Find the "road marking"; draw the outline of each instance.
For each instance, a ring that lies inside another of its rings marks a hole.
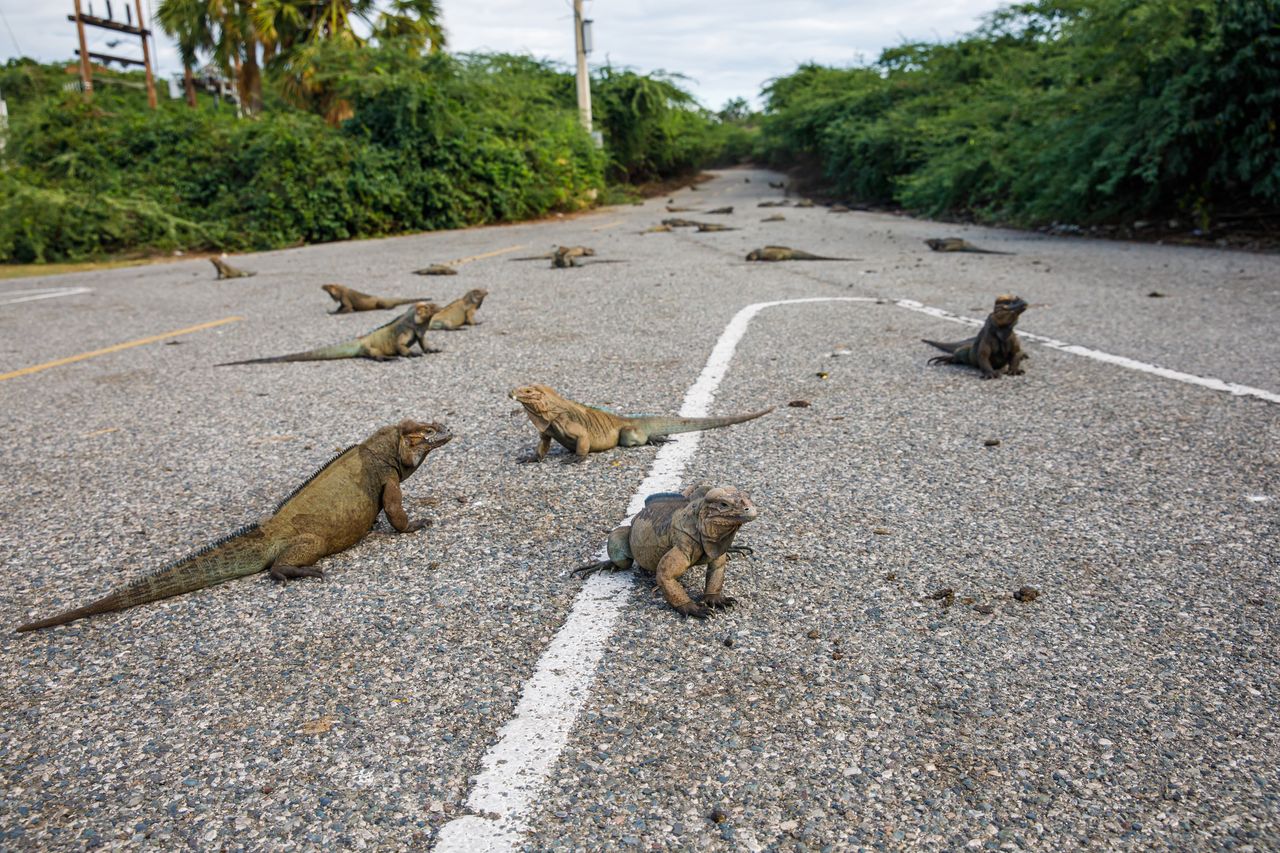
[[[0,300],[0,305],[14,304],[93,292],[91,288],[85,287],[63,287],[61,288],[49,288],[29,290],[11,291],[4,296],[17,296],[18,298]]]
[[[591,228],[590,231],[597,232],[607,230],[625,223],[625,220],[620,219]]]
[[[443,262],[449,266],[455,266],[477,260],[483,259],[500,255],[526,248],[527,244],[516,245],[484,253]]]
[[[188,334],[242,320],[238,315],[192,326],[158,335],[151,336],[64,358],[0,374],[1,381],[35,373],[55,367],[73,363],[170,338]]]

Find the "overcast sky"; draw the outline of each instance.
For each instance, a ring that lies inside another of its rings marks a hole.
[[[982,16],[1003,4],[992,0],[898,0],[888,3],[865,0],[633,0],[588,0],[586,15],[594,21],[594,51],[589,58],[592,65],[610,63],[643,71],[664,70],[687,75],[687,86],[707,106],[718,109],[731,97],[745,97],[757,104],[761,84],[809,60],[835,66],[874,59],[882,49],[906,41],[944,41],[977,27]],[[571,0],[442,0],[443,20],[451,51],[513,51],[568,63],[574,59]],[[76,45],[75,26],[65,19],[73,0],[0,0],[0,60],[23,54],[45,61],[73,59]],[[174,46],[161,34],[157,39],[159,72],[165,76],[181,71]],[[137,45],[106,46],[120,35],[100,30],[91,37],[91,51],[138,54]],[[106,0],[81,0],[97,13],[105,15]],[[115,18],[123,20],[126,0],[113,0]],[[144,11],[157,5],[160,0],[143,0]]]

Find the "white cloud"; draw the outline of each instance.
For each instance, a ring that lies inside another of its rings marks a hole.
[[[942,41],[976,28],[982,16],[1001,5],[993,0],[900,0],[892,4],[867,0],[798,0],[782,3],[772,0],[641,0],[630,2],[588,1],[586,16],[594,20],[592,65],[610,63],[648,72],[659,69],[686,74],[688,87],[708,106],[717,108],[732,96],[756,100],[762,83],[809,61],[841,66],[876,58],[882,49],[907,41]],[[518,0],[443,0],[441,7],[451,50],[524,53],[569,64],[573,59],[572,7],[569,0],[543,0],[537,3]],[[73,60],[77,45],[74,25],[65,19],[71,4],[46,0],[0,0],[0,10],[9,26],[0,25],[0,59],[21,54],[47,61]],[[157,39],[158,69],[164,76],[181,70],[174,45],[161,34]],[[137,46],[126,42],[111,50],[104,44],[119,34],[91,34],[91,50],[137,55]],[[115,16],[122,19],[126,0],[113,0]],[[98,15],[105,14],[106,0],[91,0]],[[159,0],[144,0],[144,10],[157,4]]]

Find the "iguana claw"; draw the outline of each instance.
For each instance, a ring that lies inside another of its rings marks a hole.
[[[732,607],[737,603],[736,599],[716,593],[702,596],[702,604],[708,608],[713,610],[720,609],[728,609]]]
[[[733,546],[725,550],[725,554],[738,554],[750,558],[754,556],[754,549],[749,546]]]
[[[577,568],[572,571],[572,574],[581,576],[585,578],[599,571],[606,570],[615,570],[618,568],[610,561],[602,561],[589,564]]]
[[[286,565],[274,565],[268,569],[272,579],[283,583],[288,580],[309,577],[323,579],[323,571],[314,567],[302,567]]]
[[[675,609],[684,616],[700,619],[706,619],[710,616],[711,610],[701,604],[691,601],[687,603],[675,606]]]

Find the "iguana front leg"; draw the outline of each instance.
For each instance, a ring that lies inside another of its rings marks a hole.
[[[1015,337],[1011,342],[1011,354],[1009,363],[1006,370],[1009,375],[1022,375],[1026,372],[1020,366],[1021,362],[1027,357],[1020,345]]]
[[[282,553],[278,556],[268,568],[269,576],[278,582],[309,577],[323,579],[323,572],[311,564],[325,555],[324,544],[315,535],[303,535],[297,539]]]
[[[980,345],[977,350],[975,359],[976,365],[982,372],[982,379],[994,379],[999,378],[999,374],[993,367],[991,363],[988,347]]]
[[[667,601],[672,607],[685,616],[704,619],[710,615],[709,608],[692,600],[679,582],[680,577],[688,570],[692,563],[688,555],[677,548],[672,548],[660,560],[655,571],[657,583]]]
[[[702,599],[702,604],[711,609],[728,608],[735,604],[736,600],[721,593],[727,561],[727,552],[716,559],[707,564],[706,577]],[[742,549],[729,549],[733,551]]]
[[[538,445],[534,453],[526,456],[520,457],[518,461],[524,463],[539,463],[543,461],[548,453],[552,442],[552,436],[548,433],[541,433]]]
[[[382,492],[382,509],[394,529],[400,533],[414,532],[427,526],[425,520],[420,520],[411,524],[403,507],[402,492],[398,479],[393,476],[385,481]]]

